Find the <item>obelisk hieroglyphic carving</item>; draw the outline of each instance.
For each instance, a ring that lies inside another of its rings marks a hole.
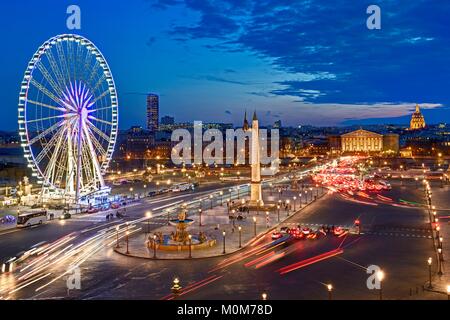
[[[261,182],[260,152],[259,127],[259,122],[255,112],[253,116],[251,131],[251,155],[250,159],[251,165],[251,185],[250,202],[250,206],[262,206],[263,204]]]

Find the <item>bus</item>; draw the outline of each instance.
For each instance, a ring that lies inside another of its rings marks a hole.
[[[172,187],[172,192],[181,192],[186,191],[190,189],[193,190],[193,185],[190,183],[179,183],[181,184],[177,184]]]
[[[40,225],[47,221],[47,211],[40,211],[38,212],[34,212],[19,214],[17,221],[17,227],[20,228],[30,227],[36,225]]]

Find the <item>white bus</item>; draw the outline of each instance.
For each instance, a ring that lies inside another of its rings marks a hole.
[[[17,219],[17,227],[20,228],[30,227],[34,225],[40,225],[47,221],[47,211],[41,211],[37,212],[33,212],[20,214],[19,215]]]
[[[190,190],[188,189],[193,189],[193,185],[190,183],[183,183],[175,185],[172,188],[172,192],[180,192]]]

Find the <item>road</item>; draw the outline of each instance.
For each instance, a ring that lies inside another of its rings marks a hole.
[[[125,257],[114,253],[111,247],[105,247],[85,261],[81,268],[81,290],[68,291],[64,277],[40,290],[38,284],[32,284],[13,294],[10,298],[29,299],[55,298],[59,299],[172,299],[170,288],[174,277],[179,277],[185,293],[176,299],[259,299],[262,293],[266,292],[270,299],[326,299],[328,295],[325,284],[333,283],[333,299],[378,299],[379,290],[368,290],[366,283],[368,276],[365,269],[370,265],[379,265],[387,276],[383,283],[383,294],[386,299],[403,299],[424,297],[414,291],[427,281],[426,259],[432,254],[432,245],[427,224],[427,214],[423,209],[399,204],[398,199],[421,202],[422,193],[411,184],[395,185],[393,190],[383,195],[393,199],[392,203],[377,200],[357,199],[348,200],[337,194],[327,195],[291,218],[287,223],[293,225],[334,225],[351,226],[356,218],[360,217],[363,227],[363,235],[353,234],[341,239],[330,235],[318,240],[304,240],[273,246],[269,235],[254,246],[232,255],[224,257],[187,261],[151,261]],[[168,198],[149,203],[149,207],[159,207],[172,200]],[[156,217],[152,221],[151,230],[165,222],[165,217]],[[333,256],[320,256],[333,251],[338,248],[344,250]],[[294,264],[303,267],[284,273]],[[136,208],[136,215],[142,216],[142,208]],[[61,266],[59,273],[63,273],[67,266]],[[4,245],[2,240],[2,250],[14,244]],[[87,236],[96,234],[94,229]],[[409,296],[412,288],[414,297]],[[1,278],[3,283],[9,279]]]

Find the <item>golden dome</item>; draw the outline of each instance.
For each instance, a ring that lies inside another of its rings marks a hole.
[[[426,125],[424,117],[421,112],[420,109],[419,105],[417,103],[415,112],[412,115],[411,121],[410,124],[410,129],[413,130],[421,129],[425,128]]]

